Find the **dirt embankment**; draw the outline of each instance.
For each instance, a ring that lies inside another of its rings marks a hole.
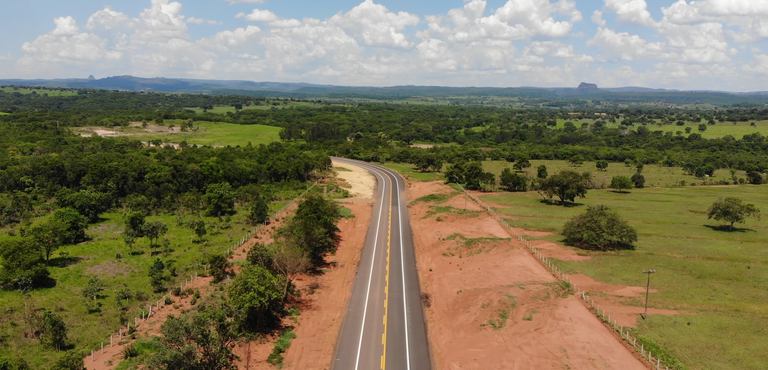
[[[458,194],[440,205],[452,205],[448,212],[435,213],[434,204],[420,202],[409,207],[413,230],[422,230],[414,233],[418,267],[423,291],[429,298],[425,309],[435,369],[647,369],[645,365],[575,297],[567,292],[541,264],[494,219],[473,204],[464,210],[463,194]],[[431,193],[451,194],[454,190],[438,183],[411,183],[408,191],[409,201]]]
[[[354,198],[369,200],[367,199],[373,199],[374,191],[376,184],[376,178],[367,171],[360,167],[350,165],[337,161],[333,161],[334,170],[338,173],[336,177],[344,182],[348,186],[348,190]]]

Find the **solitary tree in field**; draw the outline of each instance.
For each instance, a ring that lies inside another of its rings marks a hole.
[[[634,185],[635,188],[644,188],[645,182],[645,176],[639,173],[634,173],[630,179]]]
[[[532,166],[529,160],[525,158],[522,159],[520,159],[514,164],[513,168],[517,171],[521,171]]]
[[[578,167],[582,165],[583,164],[583,160],[582,156],[578,155],[575,155],[568,160],[569,164],[573,167]]]
[[[158,221],[154,221],[145,223],[142,228],[143,234],[145,236],[150,240],[150,247],[158,246],[157,240],[164,235],[168,230],[167,226],[163,223]]]
[[[637,231],[632,227],[616,213],[604,205],[597,205],[595,206],[590,206],[586,212],[571,219],[564,226],[562,233],[568,243],[584,248],[595,248],[604,250],[621,248],[628,249],[633,249],[632,243],[637,241]]]
[[[537,168],[537,178],[540,179],[545,179],[548,177],[548,173],[547,168],[545,165],[539,165]]]
[[[502,172],[500,178],[500,184],[503,189],[509,191],[526,191],[528,186],[528,180],[525,176],[515,173],[506,168]]]
[[[600,171],[606,171],[608,166],[608,162],[603,160],[601,160],[596,162],[596,168]]]
[[[614,176],[611,181],[610,188],[616,189],[617,191],[622,192],[626,189],[632,189],[634,184],[633,185],[633,181],[625,176]]]
[[[705,124],[699,124],[698,126],[698,130],[701,132],[703,132],[707,130],[707,125]]]
[[[563,171],[542,181],[538,189],[543,192],[549,197],[556,196],[560,198],[562,205],[566,202],[574,202],[576,197],[585,197],[587,190],[584,184],[582,175],[579,174],[573,171]]]
[[[741,199],[730,197],[725,198],[720,198],[711,205],[707,214],[709,219],[714,219],[718,221],[725,221],[730,223],[730,230],[733,230],[734,223],[743,223],[747,217],[752,217],[760,220],[760,210],[752,204],[744,204]]]
[[[188,227],[192,229],[198,237],[198,241],[202,241],[203,235],[204,237],[207,233],[206,226],[204,220],[201,219],[197,219],[189,222]]]
[[[56,349],[58,352],[64,344],[67,338],[67,328],[62,318],[58,315],[50,311],[46,311],[43,316],[42,325],[42,333],[40,336],[40,340],[42,344]]]

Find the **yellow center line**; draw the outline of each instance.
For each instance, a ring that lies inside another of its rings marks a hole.
[[[383,320],[384,328],[384,332],[382,338],[383,350],[383,354],[381,360],[381,369],[385,370],[386,366],[386,350],[387,328],[388,306],[388,292],[389,282],[390,260],[391,238],[392,216],[392,188],[390,188],[390,198],[388,235],[387,250],[387,260],[385,282],[386,280],[385,289],[385,293],[384,308],[385,308]]]

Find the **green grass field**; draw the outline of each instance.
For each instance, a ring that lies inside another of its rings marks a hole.
[[[720,122],[715,125],[707,125],[706,131],[702,132],[697,131],[699,123],[693,123],[687,122],[685,126],[670,125],[658,126],[649,126],[648,128],[653,131],[658,130],[675,133],[681,130],[686,137],[685,127],[691,127],[691,133],[700,133],[703,138],[719,138],[730,135],[737,139],[741,139],[744,135],[758,133],[764,135],[768,135],[768,121],[755,121],[755,126],[751,126],[749,122],[739,122],[735,125],[731,123]]]
[[[259,105],[243,106],[243,110],[268,110],[273,108],[278,109],[282,109],[294,107],[318,107],[323,105],[305,102],[288,102],[287,104],[281,103],[275,106],[270,103],[267,103],[263,105]],[[225,114],[229,112],[236,112],[236,109],[232,106],[214,106],[214,108],[207,110],[208,113],[219,114]],[[190,107],[186,109],[192,110],[199,114],[204,112],[204,109],[197,107]]]
[[[610,163],[605,171],[598,171],[594,162],[584,162],[581,166],[573,167],[567,161],[549,160],[530,160],[532,166],[524,171],[531,179],[536,177],[538,165],[545,165],[550,176],[564,170],[575,171],[579,173],[590,172],[593,180],[597,184],[603,184],[607,187],[610,183],[613,176],[624,176],[631,177],[637,169],[633,166],[628,167],[620,163]],[[670,187],[680,185],[680,181],[685,181],[686,185],[700,185],[706,181],[691,175],[685,175],[680,167],[666,167],[658,165],[645,165],[642,173],[646,179],[645,187]],[[485,171],[492,172],[498,177],[504,168],[512,169],[514,163],[503,161],[484,161],[483,166]],[[732,181],[730,172],[724,169],[720,169],[715,172],[713,177],[705,179],[708,184],[712,184],[722,180]],[[747,174],[743,171],[736,171],[736,177],[745,178]]]
[[[280,140],[279,135],[281,128],[272,126],[258,125],[244,125],[219,122],[219,123],[198,121],[194,124],[200,131],[192,131],[177,133],[159,133],[149,134],[145,133],[137,134],[142,141],[147,141],[159,139],[165,142],[179,143],[185,141],[189,144],[220,146],[224,146],[228,145],[235,146],[239,145],[244,147],[250,141],[252,145],[267,144]],[[167,120],[163,123],[167,126],[173,124],[178,127],[182,122],[181,120]]]
[[[443,179],[443,177],[441,174],[428,172],[426,173],[418,172],[414,169],[413,165],[407,164],[386,163],[382,165],[396,171],[408,179],[418,181],[433,181]]]
[[[23,94],[31,94],[33,91],[40,95],[48,94],[48,96],[73,96],[77,95],[77,91],[65,91],[53,90],[41,89],[39,90],[35,89],[31,89],[19,88],[15,89],[11,87],[0,87],[0,91],[3,91],[7,93],[12,93],[17,92]]]
[[[719,138],[730,135],[737,139],[741,139],[744,135],[756,133],[760,133],[768,137],[768,121],[754,121],[755,126],[750,125],[751,122],[737,122],[735,125],[730,122],[719,122],[715,125],[707,125],[707,130],[703,132],[698,132],[698,125],[702,122],[686,122],[685,126],[669,125],[647,125],[646,127],[651,131],[658,131],[671,132],[675,135],[679,130],[685,136],[689,136],[685,131],[686,127],[691,127],[691,133],[697,133],[701,134],[703,138]],[[582,123],[587,123],[592,124],[596,120],[571,120],[577,128],[581,127]],[[619,122],[613,123],[607,122],[606,127],[617,128],[621,126]],[[558,120],[556,128],[563,128],[566,120]],[[630,129],[636,131],[638,126],[630,126]]]
[[[604,190],[589,190],[586,198],[577,200],[581,205],[574,208],[543,204],[538,193],[509,193],[481,196],[484,201],[500,205],[499,212],[515,218],[510,224],[527,229],[548,231],[556,234],[541,239],[558,242],[562,240],[557,234],[568,219],[584,211],[587,205],[605,204],[617,211],[638,230],[639,238],[636,251],[602,252],[577,252],[593,256],[591,260],[583,262],[555,262],[565,272],[581,272],[605,283],[638,286],[644,286],[646,277],[641,271],[653,268],[659,271],[652,276],[652,287],[660,291],[650,295],[650,307],[681,310],[689,314],[673,316],[651,316],[649,320],[640,322],[639,331],[656,342],[693,369],[764,369],[768,361],[768,337],[766,330],[768,322],[768,226],[765,221],[748,220],[738,231],[731,232],[714,230],[720,223],[707,219],[706,212],[710,204],[719,197],[735,196],[768,212],[768,189],[764,186],[741,185],[737,186],[722,186],[637,189],[625,194]],[[641,305],[640,300],[632,299],[624,303],[631,305]]]
[[[0,111],[0,115],[9,115],[9,113],[1,112]]]

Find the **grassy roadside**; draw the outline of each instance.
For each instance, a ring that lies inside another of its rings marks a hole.
[[[530,160],[532,166],[524,171],[530,178],[536,178],[538,165],[546,165],[549,176],[564,170],[573,171],[580,173],[589,172],[594,182],[598,184],[609,185],[613,176],[624,176],[631,177],[636,171],[635,166],[627,166],[622,163],[610,163],[605,171],[599,171],[596,167],[595,162],[584,162],[579,166],[575,167],[570,165],[567,161],[559,160]],[[681,167],[666,167],[654,164],[644,166],[642,173],[646,180],[645,187],[668,187],[679,186],[683,181],[687,186],[696,185],[701,185],[705,183],[712,184],[722,180],[732,181],[730,172],[725,169],[715,170],[713,178],[699,179],[692,175],[685,175]],[[495,174],[498,178],[505,167],[513,170],[514,163],[503,161],[483,161],[484,170]],[[746,178],[746,173],[738,170],[735,175],[739,178]]]
[[[391,169],[396,171],[406,178],[411,180],[418,181],[432,181],[439,180],[443,178],[442,174],[429,172],[421,172],[416,170],[413,165],[409,164],[388,163],[384,163],[383,166]]]
[[[567,219],[582,212],[589,205],[604,203],[616,210],[639,231],[638,250],[600,253],[578,251],[592,256],[592,260],[581,262],[557,262],[565,272],[581,272],[606,283],[639,286],[645,284],[643,269],[654,268],[659,272],[652,277],[652,285],[660,291],[651,295],[651,307],[682,310],[692,314],[673,316],[654,316],[639,325],[639,333],[653,340],[693,369],[761,369],[768,360],[768,354],[764,350],[768,345],[765,328],[768,323],[768,254],[765,243],[768,239],[768,227],[765,222],[750,220],[737,232],[717,231],[707,226],[717,226],[718,222],[707,220],[706,211],[710,204],[719,197],[735,196],[768,211],[768,195],[764,186],[740,186],[637,189],[625,195],[606,190],[590,190],[586,199],[579,199],[577,207],[563,207],[543,204],[537,193],[507,193],[481,196],[482,200],[499,206],[497,211],[515,218],[510,224],[530,230],[550,231],[556,235],[541,238],[559,243],[561,238],[556,234]]]

